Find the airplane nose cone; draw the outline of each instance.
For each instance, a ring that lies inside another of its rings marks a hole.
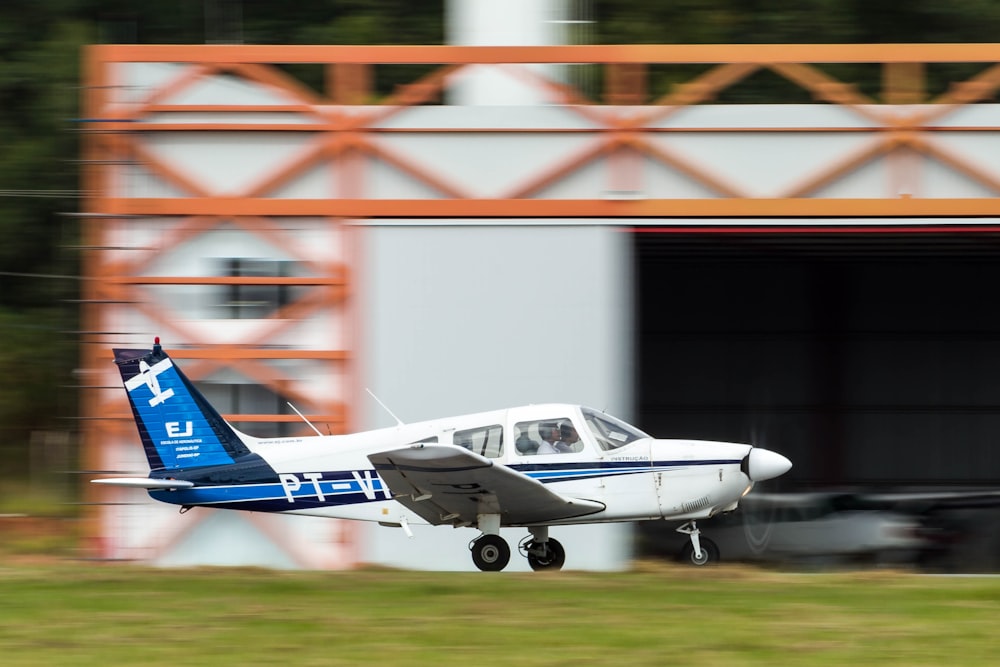
[[[792,468],[792,463],[788,458],[770,450],[753,448],[744,460],[744,471],[752,482],[757,482],[767,480],[780,476]]]

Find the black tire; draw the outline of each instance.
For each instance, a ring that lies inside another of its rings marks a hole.
[[[710,539],[700,535],[700,544],[702,553],[700,557],[696,556],[693,546],[689,540],[682,550],[680,560],[682,563],[700,567],[718,564],[720,557],[720,553],[717,545]]]
[[[471,547],[473,562],[481,571],[502,571],[510,561],[510,549],[506,541],[498,535],[483,535],[474,541]]]
[[[561,570],[565,562],[565,550],[561,543],[554,539],[550,538],[547,543],[547,552],[545,556],[539,556],[532,552],[535,543],[530,544],[528,548],[527,559],[530,566],[534,571],[549,570]]]

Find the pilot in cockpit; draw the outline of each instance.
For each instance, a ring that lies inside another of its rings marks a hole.
[[[557,425],[553,422],[543,422],[538,425],[538,432],[542,441],[536,453],[539,454],[552,454],[559,453],[560,450],[555,447],[559,436],[559,431]]]

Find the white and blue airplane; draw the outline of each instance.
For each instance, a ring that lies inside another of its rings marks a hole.
[[[146,489],[153,499],[187,508],[195,506],[372,521],[409,531],[412,524],[426,524],[478,529],[482,534],[470,543],[473,562],[482,571],[501,571],[509,562],[511,549],[499,533],[501,527],[525,527],[529,533],[518,546],[534,570],[561,569],[566,558],[562,545],[549,535],[549,526],[658,519],[682,522],[677,530],[691,537],[686,549],[688,561],[699,566],[719,559],[718,547],[699,532],[696,521],[734,510],[756,482],[780,476],[793,464],[781,454],[742,443],[657,439],[620,420],[591,408],[564,404],[532,405],[407,424],[354,434],[260,439],[241,433],[228,424],[166,354],[157,338],[152,350],[114,349],[116,359],[151,470],[147,477],[96,479],[95,483]]]

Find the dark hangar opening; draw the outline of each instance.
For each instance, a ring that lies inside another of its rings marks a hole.
[[[637,423],[656,436],[757,442],[788,455],[795,463],[788,485],[997,484],[1000,477],[1000,233],[903,231],[687,233],[638,231],[633,235],[637,272]]]

